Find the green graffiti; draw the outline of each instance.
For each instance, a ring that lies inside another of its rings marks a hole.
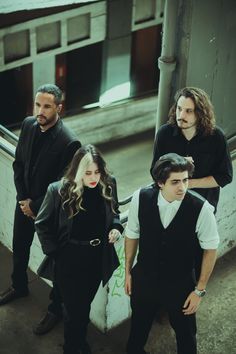
[[[124,248],[122,244],[116,251],[120,262],[120,266],[118,268],[114,273],[113,276],[115,279],[114,284],[111,291],[111,295],[112,297],[116,296],[120,297],[122,296],[121,291],[124,287],[125,266],[125,261]]]

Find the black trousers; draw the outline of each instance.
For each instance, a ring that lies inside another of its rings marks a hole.
[[[13,263],[12,284],[15,289],[19,292],[23,293],[28,291],[28,283],[27,270],[29,259],[30,253],[30,249],[33,239],[35,230],[34,227],[34,220],[24,215],[17,203],[15,211],[14,223],[13,234]]]
[[[175,332],[177,344],[177,350],[178,354],[197,354],[196,335],[196,320],[195,315],[184,315],[182,311],[184,302],[189,294],[193,289],[194,285],[190,278],[188,281],[178,283],[174,286],[164,282],[159,281],[154,277],[148,276],[137,269],[134,269],[132,276],[132,285],[131,306],[132,310],[131,323],[131,327],[127,345],[127,354],[145,354],[144,347],[147,341],[150,330],[157,311],[159,307],[165,307],[168,313],[170,325],[171,325]]]
[[[34,224],[34,220],[24,215],[21,210],[17,202],[15,212],[13,234],[13,264],[12,281],[12,285],[16,291],[20,293],[24,293],[28,292],[28,282],[27,269],[29,261],[30,254],[30,250],[32,243],[35,231]],[[62,312],[60,295],[57,287],[55,283],[51,292],[50,297],[52,301],[48,308],[49,311],[61,317]]]
[[[100,245],[96,247],[86,246],[79,246],[72,244],[67,244],[59,253],[56,260],[56,281],[59,287],[62,296],[64,308],[64,354],[75,354],[79,353],[79,348],[86,342],[87,328],[89,321],[89,316],[91,305],[100,284],[102,276],[102,246]]]

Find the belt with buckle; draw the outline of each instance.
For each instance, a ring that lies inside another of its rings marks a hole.
[[[101,240],[98,238],[97,238],[90,240],[86,241],[80,240],[70,239],[69,242],[76,245],[90,246],[95,247],[100,245],[101,244]]]

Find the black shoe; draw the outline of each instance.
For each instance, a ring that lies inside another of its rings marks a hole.
[[[0,294],[0,305],[3,305],[8,303],[18,298],[24,297],[28,296],[29,292],[28,290],[27,290],[23,292],[16,291],[13,287],[9,287],[9,288]]]
[[[91,349],[88,343],[87,342],[83,343],[80,347],[79,354],[92,354]]]
[[[58,322],[60,322],[61,318],[54,314],[50,312],[47,312],[46,314],[34,328],[33,326],[33,333],[37,335],[41,335],[45,334],[53,329]]]

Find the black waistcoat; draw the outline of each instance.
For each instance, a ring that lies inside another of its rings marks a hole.
[[[167,281],[169,280],[174,281],[179,279],[183,279],[191,275],[194,265],[194,256],[196,248],[199,243],[195,230],[198,217],[204,202],[204,200],[188,191],[178,211],[168,227],[165,230],[160,219],[159,209],[157,205],[158,191],[156,187],[152,186],[141,189],[139,200],[139,217],[140,229],[139,252],[137,260],[138,264],[145,272],[152,273],[159,278]]]

